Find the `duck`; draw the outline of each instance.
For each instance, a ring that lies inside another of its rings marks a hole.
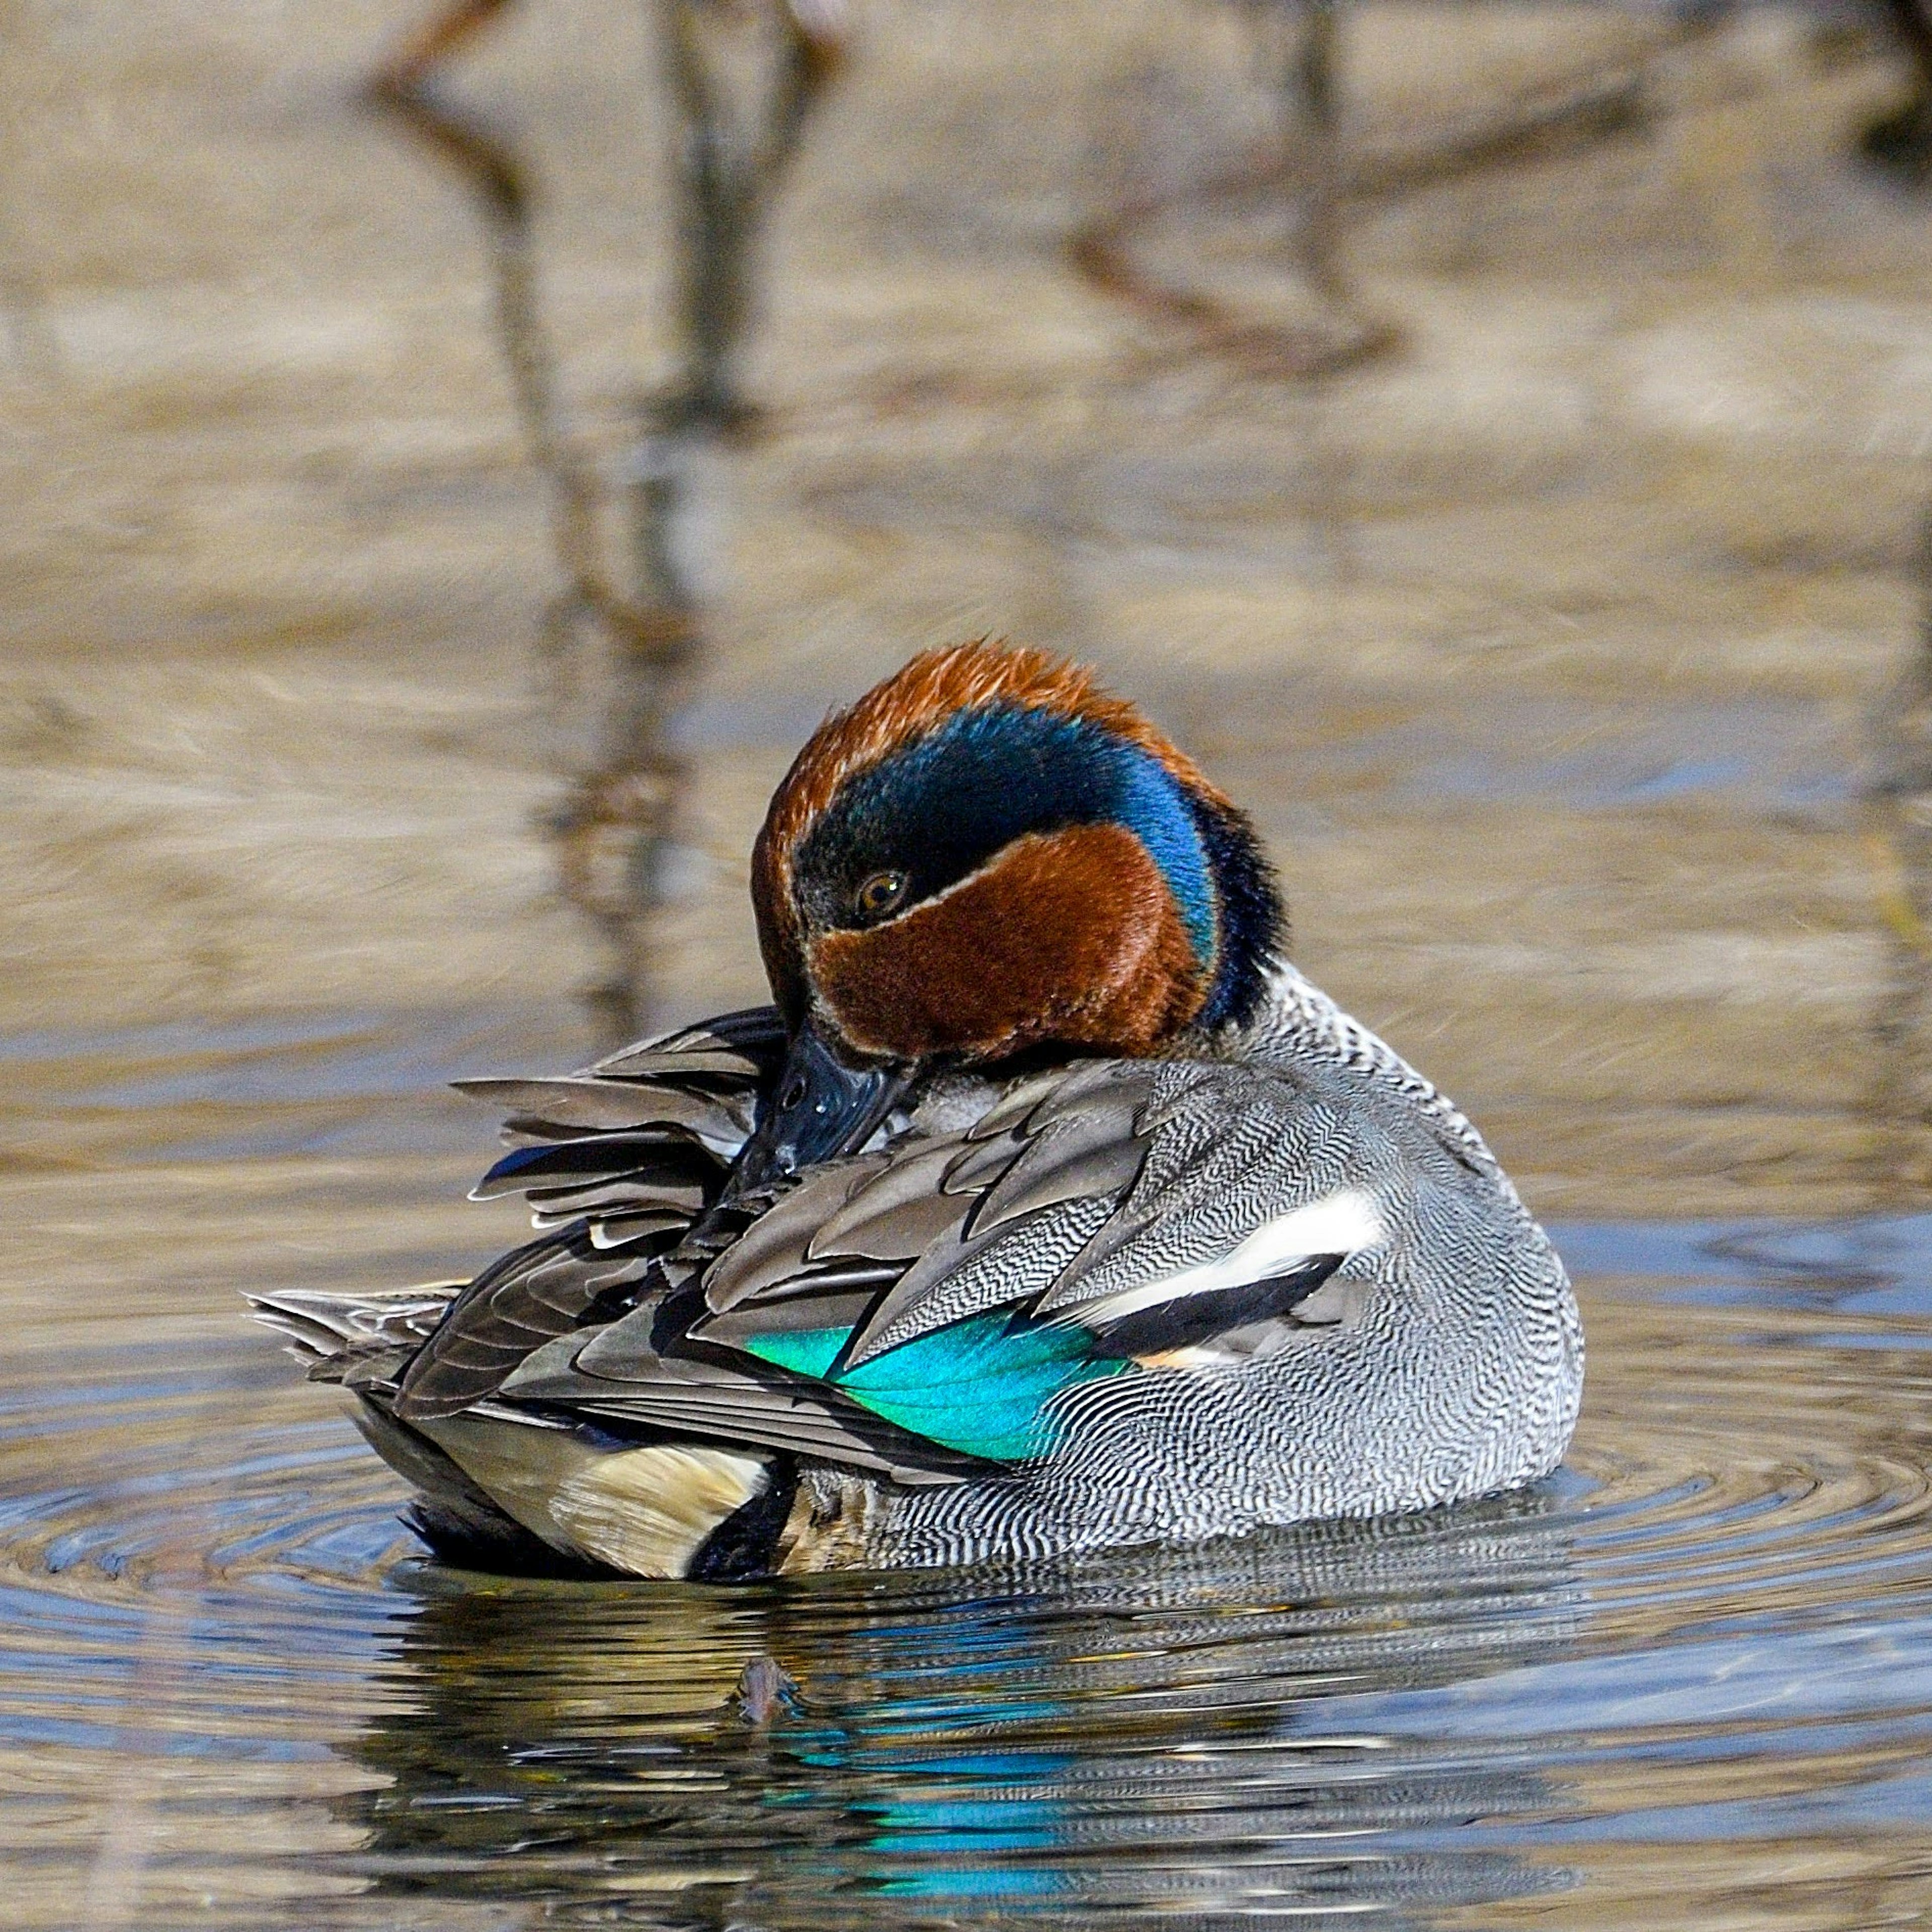
[[[641,1041],[569,1074],[459,1082],[504,1114],[507,1146],[472,1198],[525,1197],[535,1237],[469,1279],[402,1290],[261,1292],[254,1303],[412,1490],[412,1527],[445,1560],[496,1570],[727,1583],[833,1570],[917,1569],[1246,1535],[1268,1527],[1438,1508],[1538,1483],[1560,1463],[1578,1416],[1585,1356],[1578,1307],[1562,1261],[1473,1124],[1444,1094],[1291,964],[1282,889],[1252,820],[1136,708],[1059,657],[984,640],[924,652],[824,722],[778,785],[751,856],[753,916],[772,1002]]]

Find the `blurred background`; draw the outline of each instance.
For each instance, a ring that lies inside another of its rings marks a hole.
[[[1886,8],[1238,4],[638,5],[628,0],[467,0],[436,25],[387,4],[14,4],[5,10],[0,170],[5,652],[0,748],[10,860],[0,884],[0,1029],[63,1060],[57,1094],[18,1075],[43,1151],[94,1158],[85,1069],[190,1058],[171,1101],[260,1098],[250,1059],[279,1040],[354,1111],[343,1040],[376,1028],[454,1059],[557,1057],[762,995],[745,895],[748,844],[770,788],[817,718],[924,646],[989,632],[1094,660],[1258,814],[1288,879],[1300,964],[1463,1100],[1550,1211],[1672,1213],[1846,1208],[1923,1174],[1916,1021],[1898,986],[1925,952],[1898,767],[1871,723],[1912,666],[1922,594],[1912,566],[1932,447],[1931,228],[1911,182],[1916,68]]]
[[[201,1896],[310,1923],[382,1879],[314,1859],[370,1840],[368,1816],[315,1808],[398,1777],[397,1738],[340,1761],[322,1748],[354,1713],[447,1702],[473,1607],[399,1626],[393,1486],[238,1316],[240,1288],[446,1276],[519,1234],[508,1208],[464,1206],[493,1124],[442,1089],[458,1074],[573,1066],[623,1036],[763,998],[746,880],[767,794],[817,720],[924,646],[989,632],[1094,662],[1257,815],[1286,879],[1300,965],[1475,1116],[1586,1279],[1594,1378],[1576,1463],[1615,1507],[1671,1514],[1711,1489],[1687,1536],[1798,1493],[1838,1499],[1786,1534],[1912,1532],[1891,1556],[1923,1571],[1923,1355],[1837,1339],[1799,1376],[1702,1330],[1703,1380],[1661,1396],[1684,1318],[1601,1286],[1633,1274],[1699,1281],[1914,1282],[1888,1317],[1923,1340],[1932,1151],[1932,676],[1923,531],[1932,494],[1932,30],[1917,6],[1175,0],[0,0],[0,1172],[13,1583],[76,1622],[40,1651],[0,1617],[16,1681],[0,1768],[32,1924],[124,1924]],[[188,1630],[254,1616],[263,1577],[319,1622],[267,1641],[270,1722],[211,1700]],[[1790,1922],[1863,1924],[1919,1896],[1845,1816],[1833,1855],[1864,1889]],[[124,1777],[134,1714],[182,1737],[246,1737],[219,1804],[164,1750]],[[237,1904],[224,1838],[242,1801],[293,1806],[268,1834],[290,1858]],[[1598,1852],[1594,1876],[1634,1922],[1678,1923],[1642,1857]],[[1837,1229],[1774,1264],[1709,1246],[1771,1216]],[[1730,1401],[1765,1428],[1747,1456],[1670,1431]],[[670,1619],[638,1679],[655,1685],[714,1640]],[[1612,1633],[1652,1669],[1665,1588]],[[722,1708],[746,1646],[734,1636],[698,1706]],[[118,1472],[75,1490],[57,1461]]]
[[[92,1158],[79,1068],[194,1056],[175,1099],[234,1100],[272,1036],[314,1058],[368,1028],[572,1060],[621,1035],[761,997],[744,891],[748,848],[769,788],[816,719],[925,645],[988,632],[1092,658],[1259,814],[1289,883],[1299,963],[1466,1101],[1546,1208],[1616,1213],[1844,1207],[1924,1163],[1894,982],[1924,950],[1900,837],[1874,817],[1874,708],[1910,666],[1922,595],[1912,566],[1932,442],[1926,208],[1907,186],[1915,70],[1886,10],[1643,6],[899,4],[649,7],[601,0],[459,5],[439,40],[392,4],[14,4],[5,10],[1,166],[6,655],[0,673],[0,766],[10,860],[0,886],[0,1028],[65,1060],[56,1094],[18,1075],[39,1146]]]

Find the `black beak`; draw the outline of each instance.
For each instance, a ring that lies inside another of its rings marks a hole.
[[[890,1063],[862,1064],[848,1058],[808,1018],[794,1038],[776,1084],[761,1106],[754,1132],[742,1148],[723,1192],[728,1202],[774,1178],[789,1176],[814,1163],[855,1152],[863,1145],[910,1083],[911,1069]]]

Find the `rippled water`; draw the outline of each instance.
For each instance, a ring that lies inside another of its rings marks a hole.
[[[214,1321],[194,1346],[139,1322],[116,1344],[95,1324],[12,1353],[0,1376],[0,1825],[15,1925],[898,1927],[1161,1920],[1207,1926],[1346,1913],[1388,1924],[1868,1925],[1915,1920],[1932,1884],[1932,1545],[1925,1471],[1932,1404],[1932,1219],[1799,1226],[1589,1225],[1558,1230],[1581,1281],[1593,1352],[1585,1421],[1568,1469],[1538,1493],[1455,1512],[1036,1569],[722,1589],[526,1582],[452,1573],[424,1562],[394,1516],[399,1491],[330,1405],[206,1285]],[[214,1109],[197,1126],[223,1148],[363,1150],[357,1186],[387,1185],[398,1252],[434,1246],[436,1193],[393,1149],[428,1125],[416,1083],[502,1042],[473,1020],[434,1037],[362,1022],[272,1038],[28,1043],[98,1114]]]

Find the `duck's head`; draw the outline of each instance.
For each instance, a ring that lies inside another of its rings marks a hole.
[[[986,1066],[1053,1048],[1129,1057],[1155,1055],[1248,1018],[1262,997],[1267,966],[1283,939],[1284,914],[1272,874],[1247,819],[1132,706],[1100,692],[1089,671],[1037,652],[978,642],[924,653],[820,727],[776,790],[754,852],[753,892],[764,962],[794,1042],[758,1163],[788,1168],[853,1148],[868,1134],[910,1076],[938,1065]]]

